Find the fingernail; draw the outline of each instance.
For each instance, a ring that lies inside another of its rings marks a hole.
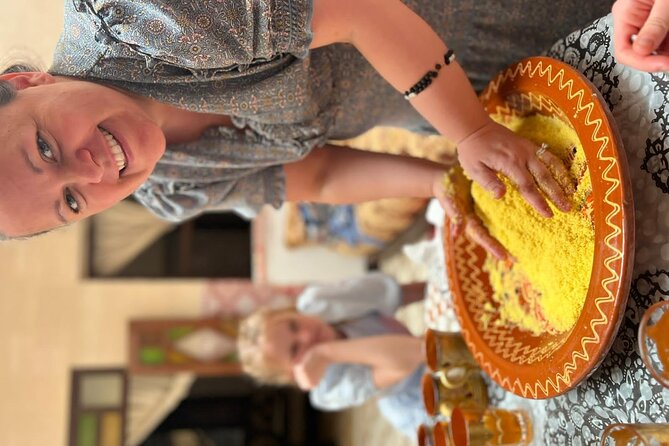
[[[504,192],[505,191],[501,188],[490,189],[490,194],[494,197],[492,198],[498,199],[502,197]]]
[[[653,46],[653,42],[650,38],[646,37],[635,38],[634,43],[635,45],[644,47],[648,48],[652,48]]]

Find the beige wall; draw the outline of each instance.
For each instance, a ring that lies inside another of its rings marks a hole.
[[[2,292],[0,300],[0,356],[3,364],[0,368],[0,442],[3,446],[37,446],[66,444],[70,371],[72,367],[124,365],[126,357],[126,325],[129,319],[140,317],[196,317],[200,308],[201,281],[107,281],[82,279],[85,234],[81,225],[26,241],[2,243],[0,247],[0,281]]]
[[[0,0],[2,14],[0,16],[0,61],[4,62],[16,54],[38,57],[46,68],[51,60],[51,55],[62,26],[62,12],[64,0],[28,0],[24,1]]]

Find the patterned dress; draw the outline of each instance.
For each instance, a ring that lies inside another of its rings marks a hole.
[[[251,218],[265,202],[278,208],[284,199],[284,175],[282,165],[305,157],[312,148],[324,144],[327,140],[353,137],[379,124],[429,131],[433,130],[389,84],[385,82],[352,46],[339,44],[310,51],[312,0],[65,0],[65,27],[50,72],[114,86],[185,109],[233,116],[234,128],[213,128],[196,142],[169,146],[148,181],[136,193],[137,199],[163,218],[179,221],[207,210],[231,209]],[[539,54],[559,38],[609,12],[611,0],[564,0],[557,2],[526,0],[503,2],[496,0],[409,0],[405,3],[428,21],[456,53],[478,90],[501,68],[522,57]]]

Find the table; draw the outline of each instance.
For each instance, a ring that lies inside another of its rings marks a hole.
[[[669,390],[659,385],[644,366],[639,356],[637,341],[638,324],[645,309],[654,303],[669,298],[669,73],[648,73],[637,71],[617,63],[614,56],[612,40],[612,17],[607,16],[557,42],[546,55],[568,63],[585,75],[600,92],[608,104],[624,145],[636,210],[635,252],[633,280],[624,319],[611,349],[599,367],[577,387],[562,395],[548,400],[522,401],[495,386],[491,386],[491,396],[494,403],[504,407],[518,407],[521,403],[527,406],[534,417],[536,437],[534,444],[557,445],[580,445],[598,443],[604,426],[616,422],[646,422],[661,423],[669,421]],[[434,254],[435,258],[430,270],[430,293],[427,300],[428,323],[439,329],[453,329],[450,295],[445,277],[443,255]],[[441,240],[435,239],[431,250],[439,252]]]
[[[614,422],[637,423],[663,423],[669,421],[669,390],[660,385],[649,373],[639,356],[637,340],[638,325],[645,308],[662,299],[669,299],[669,273],[661,271],[654,273],[644,273],[635,278],[624,319],[612,348],[602,363],[591,376],[575,388],[560,396],[544,400],[532,400],[523,398],[506,391],[487,378],[491,403],[496,406],[509,409],[522,408],[529,412],[534,422],[534,445],[562,445],[577,446],[597,443],[605,426]],[[436,202],[430,205],[427,219],[437,227],[434,239],[409,248],[407,253],[415,261],[424,263],[428,269],[428,289],[426,299],[426,316],[428,327],[444,331],[459,331],[446,275],[442,241],[443,213]]]

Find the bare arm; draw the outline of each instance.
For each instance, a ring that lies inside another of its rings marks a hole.
[[[286,200],[291,201],[307,201],[327,203],[353,203],[393,197],[434,197],[434,188],[442,182],[446,166],[426,160],[402,156],[362,151],[338,146],[326,146],[314,150],[303,160],[285,165],[286,185]]]
[[[374,383],[377,388],[384,388],[393,385],[406,377],[412,372],[424,361],[423,344],[422,339],[408,335],[382,335],[377,336],[353,339],[347,339],[319,344],[308,351],[305,355],[301,363],[296,366],[294,372],[296,380],[302,389],[306,390],[316,387],[330,364],[341,363],[363,364],[372,368]]]
[[[553,215],[536,184],[563,210],[569,210],[569,202],[543,162],[551,164],[559,161],[553,159],[541,161],[535,154],[536,148],[533,144],[491,121],[480,104],[464,72],[456,62],[441,69],[438,76],[426,90],[412,99],[412,105],[442,134],[457,142],[459,160],[468,175],[496,196],[504,195],[504,185],[497,176],[497,172],[504,174],[517,184],[527,200],[544,216]],[[399,0],[314,0],[313,30],[314,36],[312,48],[338,42],[352,43],[387,81],[400,91],[405,91],[438,63],[443,63],[442,59],[447,47],[437,34],[426,23]]]
[[[398,0],[315,0],[313,22],[314,37],[312,47],[320,46],[335,42],[348,42],[353,44],[384,78],[399,91],[404,91],[410,87],[438,62],[443,64],[442,58],[447,49],[445,44],[426,22]],[[464,72],[458,64],[454,64],[440,70],[438,79],[429,87],[430,94],[420,94],[412,100],[412,105],[443,134],[454,141],[460,141],[487,123],[490,119],[481,106]]]

